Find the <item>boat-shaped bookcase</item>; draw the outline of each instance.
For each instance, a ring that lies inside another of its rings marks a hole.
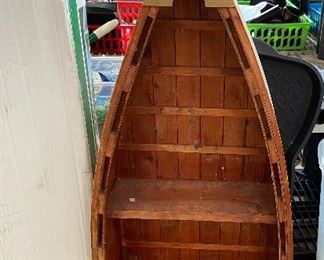
[[[146,0],[137,21],[134,33],[122,65],[104,125],[94,181],[92,208],[92,260],[143,259],[177,259],[258,260],[292,260],[292,232],[290,199],[285,160],[277,122],[267,85],[260,64],[249,35],[244,25],[233,0]]]

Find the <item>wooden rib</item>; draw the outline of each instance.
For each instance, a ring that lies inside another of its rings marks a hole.
[[[142,241],[136,241],[124,240],[122,245],[126,247],[147,248],[164,248],[181,249],[200,250],[219,251],[217,250],[226,251],[230,251],[251,252],[272,252],[275,250],[271,247],[251,246],[234,245],[214,244],[192,243],[169,242]]]
[[[126,143],[122,143],[118,145],[120,150],[125,150],[148,151],[171,152],[189,153],[212,154],[217,154],[240,155],[249,155],[262,156],[266,154],[266,149],[264,148],[237,147],[220,147],[212,146],[190,145],[185,145],[163,144],[140,144]]]
[[[169,107],[164,107],[134,106],[127,107],[127,112],[135,114],[153,114],[158,115],[163,114],[161,115],[182,116],[201,116],[224,117],[250,117],[254,118],[257,117],[256,111],[253,109],[232,109],[210,108],[195,108],[189,107],[191,108]]]
[[[148,66],[144,66],[140,69],[142,69],[143,73],[148,74],[172,75],[183,76],[211,76],[215,77],[234,76],[242,76],[243,74],[241,68],[235,68],[213,67],[197,67],[187,66],[189,67],[181,66]]]
[[[157,20],[156,21],[156,25],[160,27],[164,27],[176,29],[201,30],[220,30],[224,28],[222,22],[218,21],[212,21],[192,20],[167,20],[159,19]]]
[[[177,220],[227,222],[240,223],[263,223],[272,224],[276,223],[276,216],[272,185],[247,182],[217,182],[185,180],[172,180],[168,181],[162,180],[157,181],[145,179],[120,179],[116,183],[114,188],[108,198],[110,202],[107,207],[107,216],[114,218],[127,219],[152,219]]]

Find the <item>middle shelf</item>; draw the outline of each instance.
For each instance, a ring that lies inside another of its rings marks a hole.
[[[137,179],[118,179],[113,189],[108,198],[108,216],[112,218],[131,219],[158,219],[181,220],[228,222],[264,223],[271,224],[276,223],[276,215],[274,198],[272,184],[266,183],[238,182],[215,182],[188,180],[159,180]]]

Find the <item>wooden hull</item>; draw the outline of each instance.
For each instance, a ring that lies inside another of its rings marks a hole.
[[[104,126],[94,182],[92,209],[92,245],[93,259],[265,259],[292,259],[292,234],[290,200],[285,161],[278,127],[266,84],[250,40],[235,6],[229,7],[215,7],[218,1],[191,0],[175,0],[155,6],[144,6],[137,22],[134,34],[122,66]]]

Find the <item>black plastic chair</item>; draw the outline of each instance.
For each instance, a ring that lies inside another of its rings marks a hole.
[[[323,84],[322,79],[318,71],[310,64],[299,59],[283,56],[279,54],[267,44],[255,38],[254,42],[257,49],[268,84],[278,122],[285,152],[289,177],[291,183],[293,183],[295,164],[296,158],[305,145],[312,132],[318,118],[323,97]]]
[[[322,175],[318,164],[317,147],[319,142],[324,134],[312,134],[312,131],[318,119],[321,107],[323,96],[323,84],[322,79],[317,70],[311,65],[301,60],[280,55],[271,47],[265,43],[259,40],[254,40],[265,74],[267,80],[279,126],[285,152],[292,196],[292,208],[294,227],[294,260],[316,260],[316,249],[318,226],[319,198],[320,191],[318,185],[318,177]],[[304,170],[295,170],[295,164],[297,156],[304,147],[305,162],[305,166]]]

